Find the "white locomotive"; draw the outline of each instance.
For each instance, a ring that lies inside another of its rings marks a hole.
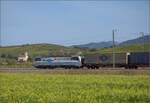
[[[81,57],[82,56],[75,56],[71,57],[38,57],[34,59],[33,66],[37,68],[54,68],[58,67],[71,68],[80,68],[82,66]]]

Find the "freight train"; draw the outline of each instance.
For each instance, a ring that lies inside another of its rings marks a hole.
[[[113,56],[111,53],[103,54],[93,54],[81,56],[62,57],[37,57],[34,59],[33,66],[37,68],[55,68],[59,67],[68,68],[81,68],[85,67],[93,69],[98,69],[100,67],[112,67],[114,61],[115,67],[120,67],[131,68],[146,67],[150,67],[150,52],[133,52],[129,53],[115,53],[114,59]]]

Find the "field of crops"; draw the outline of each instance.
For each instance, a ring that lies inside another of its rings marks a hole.
[[[25,73],[0,73],[0,103],[118,103],[122,102],[128,103],[126,102],[135,103],[150,103],[150,76],[148,75],[105,75],[83,74],[69,75],[57,74],[47,74]]]

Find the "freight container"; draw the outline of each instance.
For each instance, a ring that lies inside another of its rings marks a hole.
[[[130,53],[129,59],[128,63],[129,61],[129,65],[143,66],[150,66],[150,52],[137,52],[135,53]]]
[[[109,66],[110,64],[110,67],[113,63],[113,56],[110,52],[109,54],[100,54],[86,55],[84,58],[84,64],[87,65],[92,65],[92,67],[95,63],[96,66]],[[116,53],[115,56],[115,62],[116,66],[122,66],[126,65],[128,61],[128,57],[127,57],[126,53]]]

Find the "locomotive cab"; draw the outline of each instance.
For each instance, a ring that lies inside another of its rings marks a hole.
[[[81,56],[75,56],[71,57],[71,60],[76,60],[81,62]]]
[[[83,67],[84,63],[84,57],[80,56],[73,56],[72,55],[71,60],[75,60],[81,63],[81,67]]]

